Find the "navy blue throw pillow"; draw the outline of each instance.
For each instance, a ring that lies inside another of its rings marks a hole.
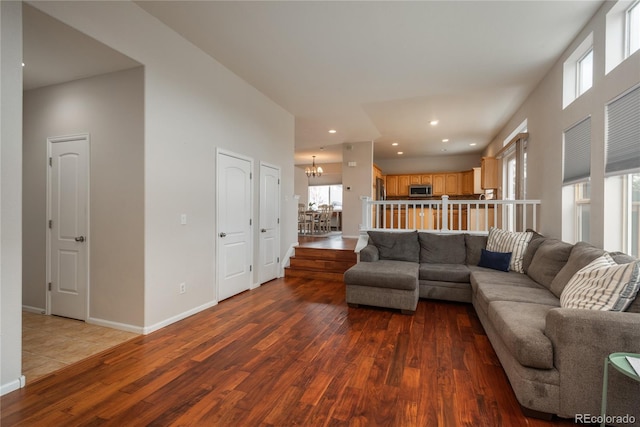
[[[481,249],[481,256],[479,266],[493,269],[508,272],[509,270],[509,266],[512,254],[511,252],[506,253],[489,251],[485,249]]]

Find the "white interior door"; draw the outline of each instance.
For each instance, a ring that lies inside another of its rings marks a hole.
[[[217,255],[218,300],[222,300],[249,289],[251,284],[252,270],[251,212],[252,208],[251,179],[252,161],[238,156],[218,152],[217,173]]]
[[[264,283],[278,277],[279,265],[279,227],[280,205],[280,170],[279,168],[261,163],[260,172],[260,255],[260,268],[259,273],[260,279],[260,283]]]
[[[88,135],[76,137],[49,139],[50,155],[49,164],[50,214],[49,229],[49,290],[49,313],[76,319],[87,320],[87,306],[89,259],[88,255],[89,189],[89,146]]]

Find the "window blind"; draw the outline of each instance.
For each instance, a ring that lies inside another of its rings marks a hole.
[[[590,176],[591,146],[591,117],[586,118],[564,132],[564,162],[563,185],[571,184],[583,181],[588,180]]]
[[[606,159],[605,173],[607,176],[618,175],[640,171],[640,86],[610,103],[607,107],[607,126]]]

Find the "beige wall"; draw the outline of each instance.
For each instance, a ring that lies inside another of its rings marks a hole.
[[[379,159],[375,160],[376,165],[381,168],[383,174],[406,174],[426,172],[436,172],[459,171],[469,170],[475,167],[479,167],[481,160],[481,153],[475,153],[473,154],[466,154],[442,156],[421,157],[390,159]]]
[[[144,332],[152,331],[215,304],[216,268],[216,159],[216,149],[220,148],[253,158],[253,176],[258,178],[260,161],[281,167],[281,260],[291,245],[297,241],[297,201],[291,196],[294,191],[294,118],[271,100],[132,2],[34,2],[33,6],[137,61],[145,67],[144,112],[144,264]],[[259,278],[259,228],[254,226],[254,278]],[[259,179],[254,179],[253,219],[259,218]],[[182,281],[187,283],[187,293],[179,294],[179,285]],[[188,218],[188,225],[180,225],[180,216],[183,212]]]
[[[21,261],[22,231],[22,150],[21,146],[22,136],[21,128],[22,116],[22,71],[21,67],[22,53],[22,2],[0,1],[0,236],[0,394],[5,394],[24,385],[24,378],[21,373],[22,331],[21,302],[22,265]]]
[[[88,133],[90,138],[90,230],[89,234],[90,256],[89,306],[88,315],[90,319],[140,327],[144,325],[144,68],[138,68],[24,92],[23,189],[24,218],[23,227],[24,244],[23,249],[23,306],[45,309],[46,257],[46,199],[47,169],[46,164],[47,138]]]
[[[373,160],[373,141],[366,142],[350,143],[343,144],[343,165],[342,169],[343,181],[343,205],[342,232],[344,237],[358,237],[360,230],[360,225],[362,222],[362,203],[361,196],[373,197],[373,187],[372,176]],[[356,167],[351,167],[348,166],[349,162],[356,162]]]
[[[563,234],[561,218],[563,214],[562,191],[563,132],[578,121],[590,115],[592,124],[591,157],[591,243],[602,247],[604,240],[604,177],[605,151],[604,142],[605,104],[640,82],[640,50],[605,76],[605,13],[616,3],[606,2],[575,39],[501,132],[495,138],[486,151],[486,155],[494,155],[502,146],[503,141],[524,119],[528,119],[528,163],[527,198],[542,200],[540,232],[562,239]],[[562,109],[563,81],[563,62],[592,31],[594,39],[594,79],[592,88],[566,108]]]

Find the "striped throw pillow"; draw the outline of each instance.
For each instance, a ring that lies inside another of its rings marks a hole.
[[[488,251],[505,253],[510,251],[512,254],[509,269],[520,273],[524,273],[523,264],[523,259],[527,246],[533,235],[533,232],[512,232],[492,227],[489,231],[486,248]]]
[[[563,290],[560,299],[561,307],[598,310],[605,311],[625,311],[635,298],[640,287],[640,260],[625,264],[617,264],[609,254],[605,253],[574,274]]]

